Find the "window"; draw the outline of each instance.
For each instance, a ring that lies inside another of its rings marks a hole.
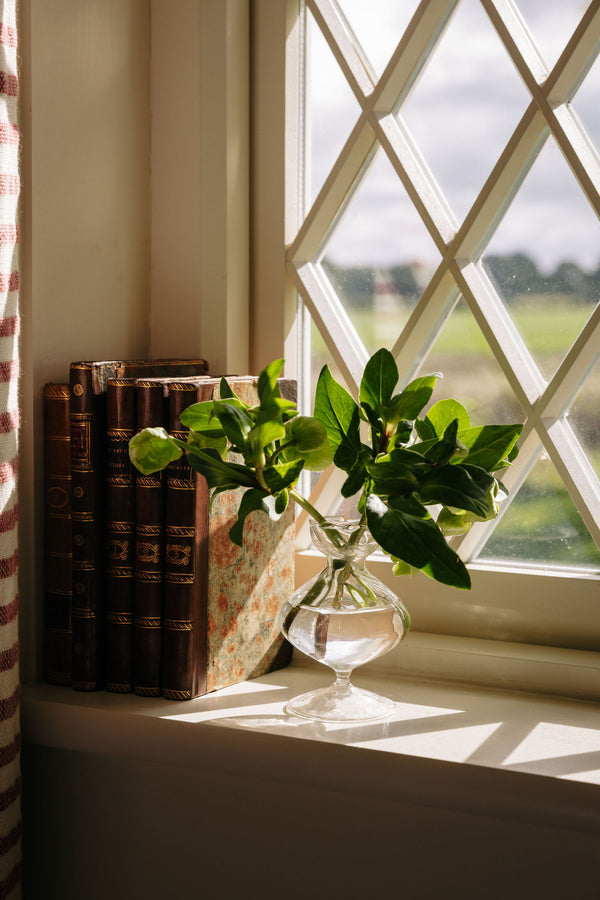
[[[306,310],[296,346],[282,320],[294,363],[309,385],[325,358],[353,392],[370,352],[383,343],[393,350],[405,381],[424,371],[444,371],[441,393],[464,399],[476,421],[523,421],[520,458],[504,480],[512,495],[501,519],[474,529],[461,541],[459,553],[472,563],[474,587],[471,598],[457,597],[423,580],[393,582],[409,603],[417,629],[597,650],[600,635],[597,597],[600,568],[600,448],[596,412],[600,391],[600,300],[598,112],[600,10],[597,3],[536,3],[525,0],[458,0],[412,3],[317,0],[288,4],[280,32],[271,20],[268,37],[260,19],[274,5],[265,0],[257,5],[257,129],[268,100],[258,98],[267,64],[264,51],[287,39],[287,217],[284,224],[288,274]],[[315,486],[321,505],[338,494],[333,477],[326,472]],[[272,148],[267,164],[271,174],[277,150]]]

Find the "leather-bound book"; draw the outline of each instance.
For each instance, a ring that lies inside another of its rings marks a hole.
[[[135,542],[134,614],[133,625],[133,683],[135,693],[144,696],[161,696],[161,659],[163,598],[165,481],[163,471],[148,476],[137,472],[135,494],[136,515]],[[138,430],[167,424],[163,390],[163,384],[159,381],[139,379],[136,386]]]
[[[47,383],[43,389],[45,499],[44,504],[45,536],[44,544],[45,566],[44,578],[45,602],[44,678],[48,683],[60,685],[71,685],[71,610],[72,588],[71,479],[70,414],[69,385],[65,383]]]
[[[73,536],[73,596],[71,616],[72,630],[72,687],[77,690],[96,690],[104,685],[105,532],[106,387],[109,378],[141,377],[145,375],[189,375],[206,373],[208,369],[207,361],[202,360],[139,360],[85,361],[73,362],[70,367],[72,508]]]
[[[253,513],[245,521],[243,549],[231,543],[228,533],[236,518],[240,491],[230,491],[217,495],[209,508],[207,482],[181,459],[166,468],[165,594],[163,616],[163,641],[162,692],[164,697],[173,700],[186,700],[286,665],[290,660],[291,649],[277,628],[277,616],[281,605],[294,589],[293,511],[289,509],[279,522],[274,523],[263,513]],[[171,382],[168,386],[170,431],[185,439],[185,432],[179,420],[180,412],[192,403],[219,396],[220,379],[207,379],[196,386]],[[236,394],[247,403],[257,403],[256,378],[231,376],[228,382]],[[279,384],[282,395],[295,399],[295,382],[282,379]]]
[[[136,430],[136,379],[109,379],[107,383],[106,480],[106,690],[118,693],[127,693],[133,691],[133,627],[135,552],[135,528],[136,522],[135,499],[136,488],[134,471],[129,458],[128,445]]]

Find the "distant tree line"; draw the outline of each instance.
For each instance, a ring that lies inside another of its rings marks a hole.
[[[506,256],[492,255],[484,259],[484,267],[503,298],[508,302],[524,297],[535,295],[560,295],[571,297],[579,303],[597,303],[600,299],[600,262],[595,271],[587,272],[572,262],[561,262],[551,274],[541,273],[533,259],[521,253]],[[348,304],[359,307],[371,307],[378,288],[377,282],[383,271],[387,281],[398,295],[410,302],[416,300],[421,295],[423,288],[423,270],[418,266],[404,265],[392,266],[377,270],[365,267],[342,267],[325,260],[323,265],[333,285]]]

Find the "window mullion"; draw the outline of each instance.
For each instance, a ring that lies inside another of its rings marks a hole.
[[[530,353],[481,265],[469,262],[462,265],[457,261],[452,268],[458,284],[495,357],[525,412],[530,415],[532,406],[538,399],[543,390],[545,383]]]
[[[567,422],[563,419],[548,419],[538,424],[538,430],[545,447],[557,470],[565,483],[582,519],[600,549],[600,483]]]
[[[357,184],[360,174],[368,165],[376,148],[376,139],[372,129],[365,117],[361,116],[340,154],[325,183],[288,251],[288,260],[293,261],[306,262],[316,257],[334,223],[338,219],[349,200],[353,187]]]
[[[378,78],[373,71],[369,62],[361,51],[360,44],[356,39],[349,24],[335,3],[330,0],[306,0],[306,4],[313,16],[356,97],[361,105],[364,105],[364,98],[371,94]]]
[[[589,372],[598,356],[600,344],[600,305],[598,305],[568,352],[545,391],[538,404],[543,410],[543,416],[548,417],[558,418],[564,411],[576,390]]]
[[[368,355],[361,340],[342,305],[321,268],[311,263],[306,263],[297,267],[291,266],[290,271],[315,323],[328,346],[329,351],[342,372],[350,390],[356,391],[360,382],[363,370],[368,360]]]

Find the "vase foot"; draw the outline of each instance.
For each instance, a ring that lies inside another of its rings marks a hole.
[[[329,687],[311,691],[294,698],[285,705],[285,713],[324,722],[335,723],[365,722],[386,718],[393,713],[396,705],[393,701],[367,690],[356,687],[350,683],[342,685],[335,683]]]

